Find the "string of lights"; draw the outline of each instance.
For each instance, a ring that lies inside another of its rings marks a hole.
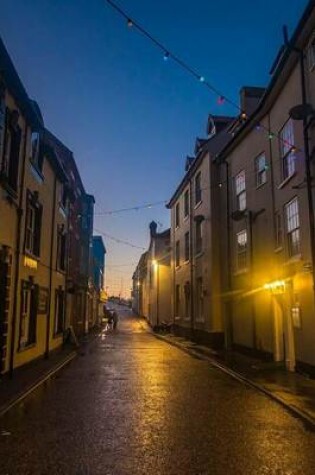
[[[126,245],[133,248],[143,250],[145,250],[145,248],[141,246],[136,245],[130,242],[113,236],[100,230],[95,228],[94,230],[98,233],[111,240],[117,243]]]
[[[128,28],[137,30],[162,52],[164,61],[171,59],[180,67],[200,82],[212,93],[217,97],[217,104],[220,105],[227,103],[237,109],[241,119],[245,123],[250,118],[237,102],[230,98],[207,80],[205,76],[201,74],[194,68],[187,63],[174,53],[153,35],[136,20],[132,17],[122,8],[118,4],[112,0],[105,0],[107,4],[119,14],[126,21]],[[283,142],[283,144],[296,149],[294,145],[290,143],[285,139],[281,137],[280,133],[274,132],[271,129],[260,122],[256,122],[253,126],[258,130],[264,130],[267,134],[270,140],[276,137]]]
[[[143,209],[149,209],[158,206],[162,205],[166,205],[167,201],[168,200],[163,200],[156,202],[152,203],[148,203],[141,205],[128,208],[124,208],[111,210],[106,210],[101,212],[95,213],[95,216],[101,216],[108,215],[117,214],[130,211],[137,211]]]

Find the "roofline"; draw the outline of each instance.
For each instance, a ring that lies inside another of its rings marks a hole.
[[[275,101],[268,104],[268,100],[272,100],[271,96],[285,67],[288,66],[289,70],[285,73],[287,78],[299,59],[293,48],[299,40],[301,34],[315,7],[315,0],[310,0],[303,13],[293,33],[275,71],[256,110],[252,114],[246,122],[245,122],[221,151],[218,155],[220,159],[223,159],[236,147],[243,137],[243,135],[248,133],[252,130],[254,121],[268,113]],[[291,57],[293,62],[291,66],[287,64]],[[293,55],[296,55],[294,59]]]

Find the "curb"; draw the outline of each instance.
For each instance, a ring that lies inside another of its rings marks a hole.
[[[270,391],[260,384],[255,382],[223,364],[219,363],[202,351],[199,352],[198,349],[188,348],[184,347],[181,343],[175,341],[171,341],[160,335],[153,333],[155,337],[177,348],[190,355],[206,360],[214,367],[220,370],[234,379],[262,393],[269,398],[279,404],[295,417],[300,419],[310,429],[315,430],[315,419],[311,415],[294,405],[289,403],[279,396]]]
[[[10,410],[15,406],[21,402],[30,394],[45,382],[53,376],[65,366],[71,362],[77,355],[77,351],[73,351],[60,363],[58,364],[32,384],[28,388],[21,392],[6,405],[0,407],[0,418],[6,414]]]

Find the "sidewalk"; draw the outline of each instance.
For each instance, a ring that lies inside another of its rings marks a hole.
[[[290,411],[315,427],[315,380],[309,378],[300,374],[288,372],[279,364],[272,362],[266,362],[232,351],[222,351],[218,352],[171,334],[164,335],[156,334],[157,337],[188,352],[201,355],[211,361],[211,363],[229,374],[233,377],[239,379],[261,391],[284,406]]]
[[[27,396],[27,395],[69,363],[79,354],[83,351],[86,346],[99,334],[100,329],[96,328],[91,331],[89,335],[83,336],[80,340],[80,346],[76,347],[72,344],[68,344],[61,348],[51,353],[48,359],[41,357],[15,370],[11,379],[7,373],[0,378],[0,417],[5,414],[8,410]]]

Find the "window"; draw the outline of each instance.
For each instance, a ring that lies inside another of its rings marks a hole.
[[[178,317],[180,316],[180,285],[176,285],[175,290],[175,316]]]
[[[65,185],[63,184],[60,185],[59,200],[59,205],[66,209],[67,203],[67,190]]]
[[[201,181],[201,172],[200,172],[196,175],[195,180],[195,205],[196,205],[201,202],[202,198]]]
[[[176,228],[179,227],[180,223],[180,205],[181,204],[177,203],[175,209],[175,226]]]
[[[7,183],[12,190],[16,192],[18,188],[18,180],[19,160],[21,137],[21,130],[18,124],[19,114],[17,110],[10,111],[7,107],[5,110],[2,104],[1,120],[2,124],[1,128],[2,136],[2,146],[2,152],[0,173],[5,177]],[[3,129],[3,124],[5,121],[5,126]]]
[[[266,170],[266,158],[264,152],[255,159],[256,185],[258,187],[265,183],[266,183],[267,179]]]
[[[197,222],[196,220],[195,234],[196,238],[195,245],[195,250],[196,254],[200,253],[202,250],[202,221],[198,220]]]
[[[186,281],[184,287],[185,308],[185,314],[184,312],[185,319],[190,319],[190,282],[188,281]]]
[[[313,70],[315,67],[315,32],[309,44],[308,49],[308,65],[310,70]]]
[[[240,231],[242,232],[237,233],[236,237],[237,251],[237,270],[243,270],[247,268],[247,231],[245,230]]]
[[[54,333],[55,335],[60,334],[63,332],[64,328],[64,300],[65,296],[64,291],[60,288],[56,290],[55,297],[55,314],[54,329]]]
[[[31,137],[31,155],[30,160],[33,165],[40,171],[42,171],[43,165],[43,155],[40,151],[40,137],[39,132],[32,132]]]
[[[189,232],[186,232],[185,235],[185,261],[189,261],[190,255],[190,245]]]
[[[299,217],[298,200],[299,199],[295,198],[285,206],[286,227],[287,235],[288,251],[290,257],[300,254],[300,230]]]
[[[290,118],[286,123],[280,132],[279,135],[280,155],[282,163],[282,167],[283,179],[285,179],[293,175],[295,171],[295,160],[294,139],[293,126],[293,122]]]
[[[246,209],[246,189],[245,176],[245,172],[243,169],[235,178],[235,184],[236,202],[237,210],[242,211]]]
[[[64,231],[64,227],[63,225],[59,225],[57,229],[57,269],[63,271],[65,271],[66,267],[66,235]]]
[[[189,214],[189,190],[186,190],[184,196],[184,217],[187,217]]]
[[[20,326],[19,345],[20,349],[24,348],[36,342],[37,315],[38,297],[38,286],[29,281],[22,281],[21,294]]]
[[[42,206],[38,203],[36,195],[32,195],[29,191],[27,197],[26,221],[25,236],[25,251],[35,256],[39,257],[40,253],[40,242],[41,230],[42,210]]]
[[[198,277],[196,280],[196,320],[201,321],[203,321],[204,317],[204,308],[203,289],[203,281],[202,277]]]
[[[278,248],[282,247],[283,241],[283,236],[282,221],[281,214],[278,212],[276,212],[275,217],[275,242],[276,248]]]
[[[180,241],[176,241],[175,248],[175,265],[177,268],[180,264]]]

